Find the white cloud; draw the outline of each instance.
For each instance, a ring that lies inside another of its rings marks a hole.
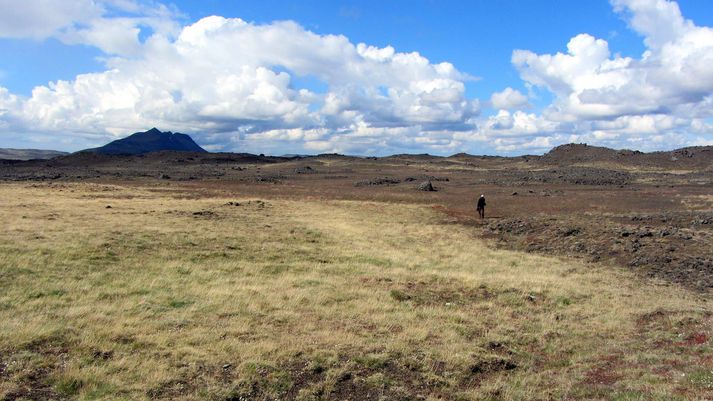
[[[20,3],[14,0],[0,0],[0,37],[13,38],[25,38],[44,39],[54,35],[61,30],[78,22],[86,22],[96,18],[100,18],[102,13],[102,7],[97,3],[91,0],[74,0],[60,2],[53,0],[24,0]]]
[[[542,117],[549,121],[568,124],[575,136],[591,139],[597,143],[613,145],[637,144],[642,148],[648,148],[653,141],[647,143],[645,138],[671,138],[672,143],[682,136],[700,129],[701,124],[695,121],[713,116],[713,69],[709,68],[713,60],[713,28],[697,26],[683,17],[677,4],[667,0],[611,0],[614,10],[627,17],[630,27],[643,36],[647,48],[640,58],[624,57],[612,55],[607,42],[585,33],[573,37],[567,45],[567,53],[537,54],[528,50],[514,50],[511,60],[526,84],[547,89],[554,95],[554,102],[543,110]]]
[[[115,42],[101,39],[104,47],[116,53],[134,56],[109,59],[106,72],[79,75],[73,81],[59,81],[35,88],[30,96],[8,109],[16,123],[31,131],[56,132],[101,132],[119,135],[152,126],[189,132],[220,133],[293,142],[307,150],[333,146],[332,150],[367,149],[417,143],[416,139],[431,132],[473,129],[469,120],[479,113],[479,101],[466,98],[464,81],[471,78],[448,63],[434,64],[418,53],[400,53],[391,47],[379,48],[362,44],[353,45],[345,36],[315,34],[290,21],[259,25],[213,15],[184,27],[176,38],[157,34],[133,50],[133,41],[118,35],[109,35]],[[310,88],[295,88],[296,77],[313,77],[327,85],[325,94]],[[454,142],[441,139],[422,146],[445,147]],[[296,135],[297,131],[320,132],[322,136]],[[129,22],[116,31],[127,31],[132,26]],[[224,134],[214,139],[229,143]]]
[[[553,136],[538,136],[523,140],[511,138],[495,138],[492,143],[495,150],[504,153],[516,153],[520,154],[525,153],[542,153],[548,151],[558,143]]]
[[[508,87],[500,92],[493,93],[491,97],[491,103],[495,109],[504,109],[508,110],[521,108],[530,106],[528,102],[528,98],[520,92],[510,87]]]
[[[668,43],[673,42],[695,28],[694,24],[690,21],[684,19],[676,2],[665,0],[610,0],[616,12],[627,14],[630,22],[631,27],[639,33],[645,36],[645,44],[652,49],[659,49]]]
[[[178,26],[174,19],[178,14],[164,5],[151,3],[144,4],[136,0],[24,0],[20,3],[13,0],[0,0],[0,38],[28,38],[38,40],[54,37],[67,44],[83,44],[97,47],[107,54],[134,55],[140,51],[139,33],[144,29],[149,29],[155,33],[167,35],[176,31]]]
[[[533,113],[527,113],[520,111],[512,113],[506,110],[500,110],[497,115],[489,117],[482,126],[478,134],[493,139],[500,137],[529,137],[554,133],[562,129],[560,123],[550,121]]]
[[[660,114],[656,115],[643,115],[623,116],[614,120],[596,121],[591,124],[592,129],[596,132],[600,131],[631,135],[654,135],[679,129],[683,130],[690,126],[691,122],[687,119],[679,118],[669,115]]]
[[[664,0],[613,0],[615,10],[631,13],[631,27],[644,36],[648,49],[640,59],[616,56],[612,57],[606,41],[582,33],[569,40],[567,53],[547,54],[539,55],[527,50],[515,50],[511,59],[524,80],[530,84],[547,88],[556,96],[555,102],[545,113],[550,119],[565,121],[577,121],[582,119],[615,118],[626,115],[673,113],[684,115],[693,110],[713,92],[713,69],[709,68],[713,60],[713,29],[695,26],[690,20],[683,19],[676,3]]]

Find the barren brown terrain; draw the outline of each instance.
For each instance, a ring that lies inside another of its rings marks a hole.
[[[101,183],[145,182],[167,191],[179,192],[188,197],[220,194],[318,200],[363,200],[427,205],[440,211],[451,223],[471,226],[484,238],[492,239],[495,246],[531,252],[580,257],[592,262],[607,261],[628,267],[642,275],[656,277],[700,291],[710,291],[713,286],[713,147],[686,148],[670,152],[647,153],[614,150],[584,145],[563,145],[542,156],[500,157],[459,154],[449,157],[422,155],[402,155],[360,158],[333,154],[291,158],[244,154],[161,152],[135,156],[113,156],[90,154],[75,154],[46,161],[0,161],[0,180],[13,181],[65,182],[82,181]],[[477,220],[474,206],[479,194],[485,194],[488,201],[486,220]],[[435,191],[419,191],[419,185],[429,181]]]

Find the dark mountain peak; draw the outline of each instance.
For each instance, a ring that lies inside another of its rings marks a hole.
[[[159,151],[176,151],[207,152],[195,143],[189,135],[179,133],[163,132],[154,127],[148,131],[135,133],[127,137],[109,143],[98,148],[84,150],[87,152],[106,154],[141,154]]]

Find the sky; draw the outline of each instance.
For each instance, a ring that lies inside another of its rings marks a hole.
[[[0,0],[0,147],[49,149],[73,151],[94,147],[151,127],[189,134],[207,150],[275,154],[337,153],[380,156],[400,153],[521,155],[543,153],[555,146],[571,142],[648,151],[713,144],[713,8],[708,0],[498,0],[263,1],[55,0]]]

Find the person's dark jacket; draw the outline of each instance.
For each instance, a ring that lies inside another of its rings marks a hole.
[[[478,200],[477,205],[477,209],[482,209],[486,206],[486,202],[484,197],[480,197]]]

